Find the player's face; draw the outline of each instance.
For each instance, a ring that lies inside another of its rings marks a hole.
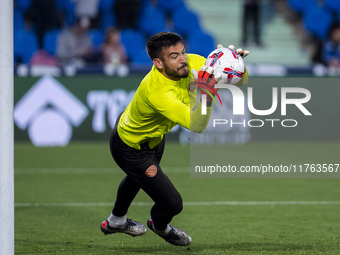
[[[168,78],[172,80],[181,80],[179,79],[188,77],[188,71],[187,56],[186,54],[184,45],[180,42],[175,45],[170,47],[163,50],[163,57],[162,61],[163,67],[162,73]]]

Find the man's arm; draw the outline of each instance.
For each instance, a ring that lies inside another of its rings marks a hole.
[[[212,110],[212,105],[214,98],[215,94],[217,95],[217,89],[214,88],[214,85],[222,78],[222,74],[214,74],[214,69],[205,65],[201,67],[199,72],[193,68],[192,73],[197,87],[200,91],[200,99],[198,104],[195,110],[191,111],[191,115],[190,130],[194,132],[203,133],[207,126],[208,125]],[[195,94],[197,95],[197,89]]]
[[[212,104],[211,102],[207,102],[207,105],[206,110],[204,116],[202,113],[202,102],[200,99],[199,102],[195,110],[191,111],[190,114],[190,130],[197,133],[203,133],[207,126],[209,122],[212,110]]]
[[[213,69],[211,68],[207,69],[205,65],[198,73],[195,69],[192,71],[195,81],[193,84],[195,87],[191,90],[190,95],[190,107],[177,98],[176,94],[173,90],[169,90],[164,92],[160,91],[151,98],[151,102],[153,102],[153,106],[156,110],[169,119],[178,124],[194,132],[202,133],[205,129],[208,124],[210,118],[212,107],[212,97],[214,96],[214,92],[209,88],[213,88],[213,87],[221,77],[221,75],[217,75],[213,76]],[[193,108],[196,106],[197,92],[197,83],[204,84],[212,93],[207,94],[201,91],[201,96],[196,108]],[[206,101],[202,100],[202,95],[206,95]],[[202,114],[202,108],[205,108],[205,114]]]

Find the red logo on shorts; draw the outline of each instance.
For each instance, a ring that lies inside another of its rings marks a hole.
[[[157,173],[157,167],[154,165],[152,165],[148,167],[145,173],[148,177],[154,177]]]

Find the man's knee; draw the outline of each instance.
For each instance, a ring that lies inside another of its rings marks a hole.
[[[182,198],[180,194],[178,194],[175,199],[172,199],[167,205],[167,211],[168,209],[170,213],[171,211],[171,214],[176,215],[180,213],[183,209],[183,205]]]

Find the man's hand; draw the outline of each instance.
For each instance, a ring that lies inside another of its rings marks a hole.
[[[222,106],[222,104],[221,100],[217,92],[218,89],[213,86],[218,82],[218,81],[222,79],[222,75],[220,73],[214,74],[214,69],[205,65],[204,65],[200,68],[199,73],[196,69],[192,69],[192,73],[194,77],[196,84],[200,90],[201,94],[201,95],[206,94],[207,96],[207,102],[210,102],[214,100],[214,96],[217,95],[218,98]]]
[[[240,48],[236,50],[234,45],[229,45],[228,48],[234,51],[244,59],[244,58],[250,54],[249,50],[244,50],[244,51]],[[236,84],[235,85],[239,87],[246,85],[248,82],[248,72],[246,68],[245,67],[245,71],[243,75],[241,80]],[[224,48],[222,44],[218,44],[217,49],[220,48]]]
[[[240,48],[235,50],[235,46],[233,45],[229,45],[228,48],[235,51],[235,52],[243,58],[244,58],[250,54],[249,50],[244,50],[244,51]],[[223,48],[223,45],[222,44],[218,44],[217,48]]]

